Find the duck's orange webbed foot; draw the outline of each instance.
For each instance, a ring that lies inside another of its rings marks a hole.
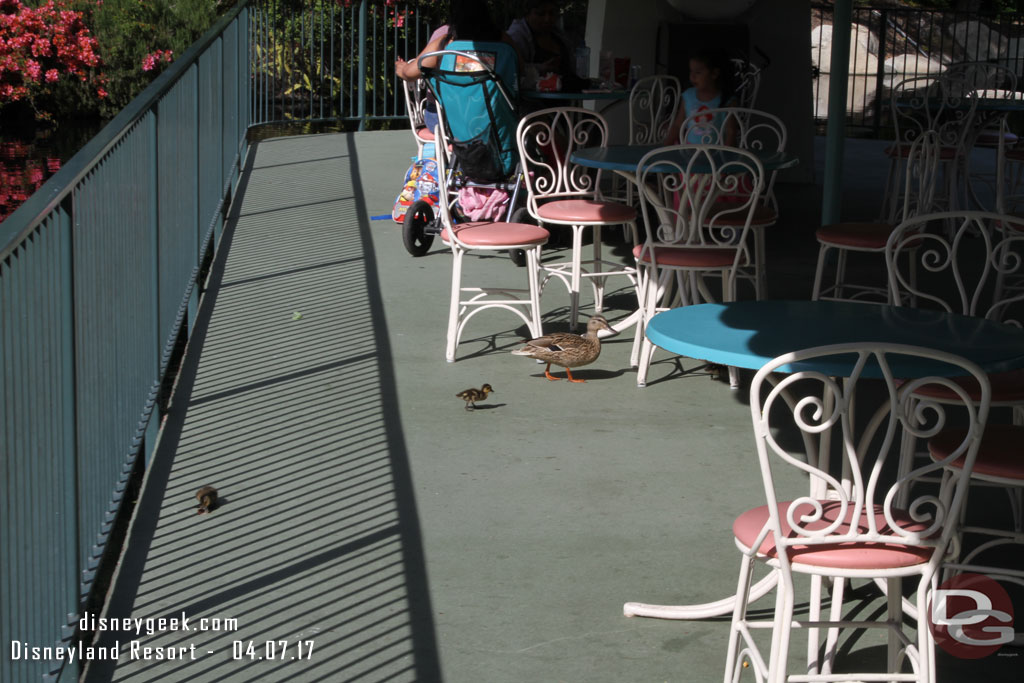
[[[575,383],[584,383],[587,381],[583,379],[574,379],[569,368],[566,368],[566,370],[568,381]]]
[[[550,363],[547,363],[545,370],[545,377],[550,381],[560,381],[561,378],[554,376],[550,374]]]

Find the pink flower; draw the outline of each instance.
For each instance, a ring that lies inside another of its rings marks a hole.
[[[59,76],[59,72],[55,69],[51,68],[45,72],[44,78],[48,82],[54,82],[58,80]]]

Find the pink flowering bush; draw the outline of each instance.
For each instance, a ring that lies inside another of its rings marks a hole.
[[[99,70],[102,63],[97,50],[98,45],[86,24],[85,12],[70,7],[70,0],[50,0],[36,8],[26,6],[19,0],[0,0],[0,108],[9,103],[23,101],[28,102],[35,111],[37,118],[45,120],[52,118],[47,100],[64,79],[92,85],[96,97],[106,97],[105,77]]]
[[[157,50],[154,52],[148,54],[142,59],[142,71],[153,71],[159,62],[170,63],[173,58],[173,51],[168,49],[169,50]]]

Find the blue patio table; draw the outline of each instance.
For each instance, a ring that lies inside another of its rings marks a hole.
[[[698,304],[669,310],[655,315],[647,325],[646,334],[655,345],[680,355],[734,367],[758,370],[765,362],[791,351],[823,345],[861,342],[925,346],[966,357],[988,372],[999,372],[1024,367],[1024,329],[988,320],[932,310],[841,301],[791,301],[769,300]],[[629,602],[624,605],[624,615],[674,619],[698,619],[731,614],[735,596],[704,604],[671,606]],[[949,366],[918,359],[893,357],[892,370],[897,377],[910,378],[948,372]],[[828,358],[822,363],[797,364],[788,370],[815,370],[839,377],[848,377],[856,359],[853,355]],[[769,575],[750,590],[750,601],[757,600],[771,590],[775,583]],[[878,368],[864,367],[865,377],[878,372]]]
[[[989,373],[1024,367],[1024,329],[988,320],[933,310],[838,301],[791,301],[769,300],[702,304],[673,309],[655,315],[647,325],[646,335],[655,345],[677,354],[733,367],[757,369],[775,357],[802,348],[850,342],[904,344],[930,347],[969,358]],[[893,369],[900,377],[913,377],[942,372],[933,365],[912,365],[896,362]],[[847,364],[838,356],[828,366],[792,368],[796,370],[814,369],[836,376],[848,376],[853,356]]]

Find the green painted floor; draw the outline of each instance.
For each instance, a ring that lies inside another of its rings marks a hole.
[[[106,616],[141,619],[142,634],[108,631],[102,644],[120,646],[120,662],[90,668],[87,681],[442,681],[466,683],[721,681],[728,621],[677,622],[623,617],[623,602],[690,603],[723,597],[734,589],[739,559],[730,535],[733,516],[760,498],[745,394],[709,378],[699,362],[658,354],[647,389],[637,389],[629,360],[632,332],[607,341],[599,361],[577,373],[587,383],[546,382],[541,364],[509,354],[526,333],[516,317],[492,310],[473,318],[454,364],[443,361],[451,256],[438,244],[422,259],[407,255],[394,222],[368,218],[389,212],[413,147],[408,131],[275,138],[258,143],[215,265],[157,455],[151,467]],[[773,295],[808,296],[816,249],[808,236],[769,246]],[[972,662],[944,662],[940,681],[1016,679],[1020,661],[1005,657]],[[545,294],[546,329],[562,328],[568,297],[554,282]],[[470,260],[469,268],[518,282],[523,273],[504,257]],[[224,501],[211,515],[196,515],[194,491],[207,483],[218,488]],[[466,412],[456,392],[488,382],[496,389],[478,411]],[[191,629],[145,633],[146,620],[185,614]],[[609,298],[610,317],[621,315],[636,301],[623,281]],[[872,634],[849,645],[857,658],[876,656],[881,647]],[[185,659],[144,659],[146,646],[185,655]],[[878,605],[866,590],[864,605]]]

